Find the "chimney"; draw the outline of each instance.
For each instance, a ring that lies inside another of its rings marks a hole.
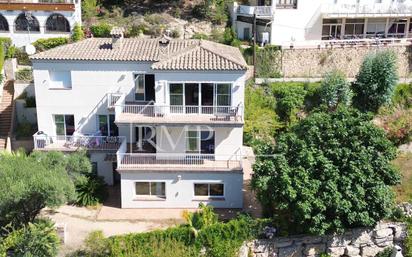
[[[121,48],[123,39],[124,37],[124,28],[118,27],[113,27],[110,33],[110,34],[112,38],[112,49]]]
[[[168,56],[169,54],[169,46],[171,38],[165,35],[164,35],[159,39],[158,44],[159,42],[159,59],[162,59]]]

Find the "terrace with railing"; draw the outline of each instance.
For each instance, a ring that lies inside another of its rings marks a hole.
[[[412,15],[412,6],[409,4],[398,2],[393,1],[390,3],[360,4],[326,4],[322,6],[321,11],[324,15],[324,17],[336,18],[343,17],[400,17]]]
[[[241,104],[234,106],[207,106],[177,105],[163,105],[152,102],[145,104],[131,103],[127,103],[125,99],[125,95],[121,95],[114,104],[117,123],[153,124],[200,124],[198,125],[207,124],[236,125],[243,125],[243,105]],[[108,96],[108,102],[110,106],[113,106],[113,100],[115,96]]]
[[[54,11],[58,10],[63,11],[75,11],[75,6],[78,2],[78,0],[0,0],[0,10],[14,10],[37,11]]]
[[[271,6],[254,6],[240,5],[238,6],[237,7],[237,14],[248,16],[253,16],[256,14],[257,17],[261,18],[265,18],[265,17],[269,18],[273,17],[275,9]]]
[[[72,151],[76,151],[80,149],[85,149],[91,151],[103,151],[114,152],[118,150],[121,144],[125,139],[124,137],[113,137],[103,136],[83,135],[61,136],[49,136],[40,132],[33,135],[34,143],[34,149],[37,150],[48,151],[55,150],[68,152]]]

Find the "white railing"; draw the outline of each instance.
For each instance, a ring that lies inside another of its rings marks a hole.
[[[412,14],[412,6],[404,3],[393,2],[391,3],[361,4],[327,4],[323,5],[322,9],[322,13],[329,14],[392,14],[396,15],[407,14]]]
[[[187,114],[192,115],[209,115],[229,117],[241,117],[243,112],[243,107],[242,103],[237,106],[200,106],[166,105],[141,105],[125,104],[122,109],[122,113],[128,113],[154,117],[161,117],[167,115]]]
[[[95,136],[75,135],[77,136],[50,136],[43,134],[36,133],[33,137],[34,141],[34,149],[39,150],[75,150],[79,148],[84,148],[88,150],[114,151],[118,150],[121,143],[126,139],[123,137]]]
[[[107,100],[108,108],[114,108],[116,104],[122,96],[124,94],[120,93],[108,93],[107,96]]]
[[[115,104],[115,114],[117,115],[123,112],[124,107],[125,105],[126,99],[126,95],[124,94],[122,94]]]
[[[225,156],[221,155],[209,154],[173,153],[121,153],[117,152],[118,168],[121,169],[140,169],[145,170],[160,169],[164,170],[177,169],[191,169],[195,168],[209,170],[238,170],[242,168],[242,155],[237,155]]]
[[[120,145],[120,146],[117,151],[116,154],[117,163],[122,163],[122,160],[127,151],[127,141],[124,139]]]

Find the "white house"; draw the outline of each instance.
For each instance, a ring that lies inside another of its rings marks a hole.
[[[81,5],[80,0],[64,0],[60,1],[44,0],[11,0],[7,1],[0,1],[0,37],[9,37],[16,46],[21,47],[33,42],[41,38],[61,37],[65,37],[69,36],[75,24],[81,25]]]
[[[319,45],[329,41],[336,41],[345,40],[350,42],[374,40],[378,38],[384,41],[393,42],[406,41],[412,30],[410,24],[412,16],[412,0],[248,0],[246,4],[234,3],[232,10],[232,23],[239,38],[249,40],[253,35],[253,24],[256,19],[257,41],[283,46],[304,46]]]
[[[243,127],[243,108],[245,80],[247,65],[237,48],[202,40],[172,40],[166,37],[151,39],[123,38],[121,30],[113,31],[113,39],[94,38],[56,48],[32,56],[39,133],[34,134],[34,145],[37,150],[57,150],[69,152],[82,147],[88,149],[97,172],[110,185],[121,184],[121,208],[196,208],[201,201],[219,208],[242,208],[242,194],[243,172],[241,154]]]

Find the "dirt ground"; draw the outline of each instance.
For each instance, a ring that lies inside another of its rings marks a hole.
[[[60,252],[59,256],[64,256],[68,253],[81,248],[84,240],[90,232],[98,230],[103,231],[104,235],[108,236],[131,233],[150,231],[156,229],[160,229],[172,226],[178,223],[171,220],[135,221],[101,221],[96,219],[101,208],[91,209],[80,207],[69,206],[65,205],[56,210],[45,210],[42,212],[42,216],[51,218],[59,227],[65,225],[66,229],[66,236],[65,234],[66,241]]]

